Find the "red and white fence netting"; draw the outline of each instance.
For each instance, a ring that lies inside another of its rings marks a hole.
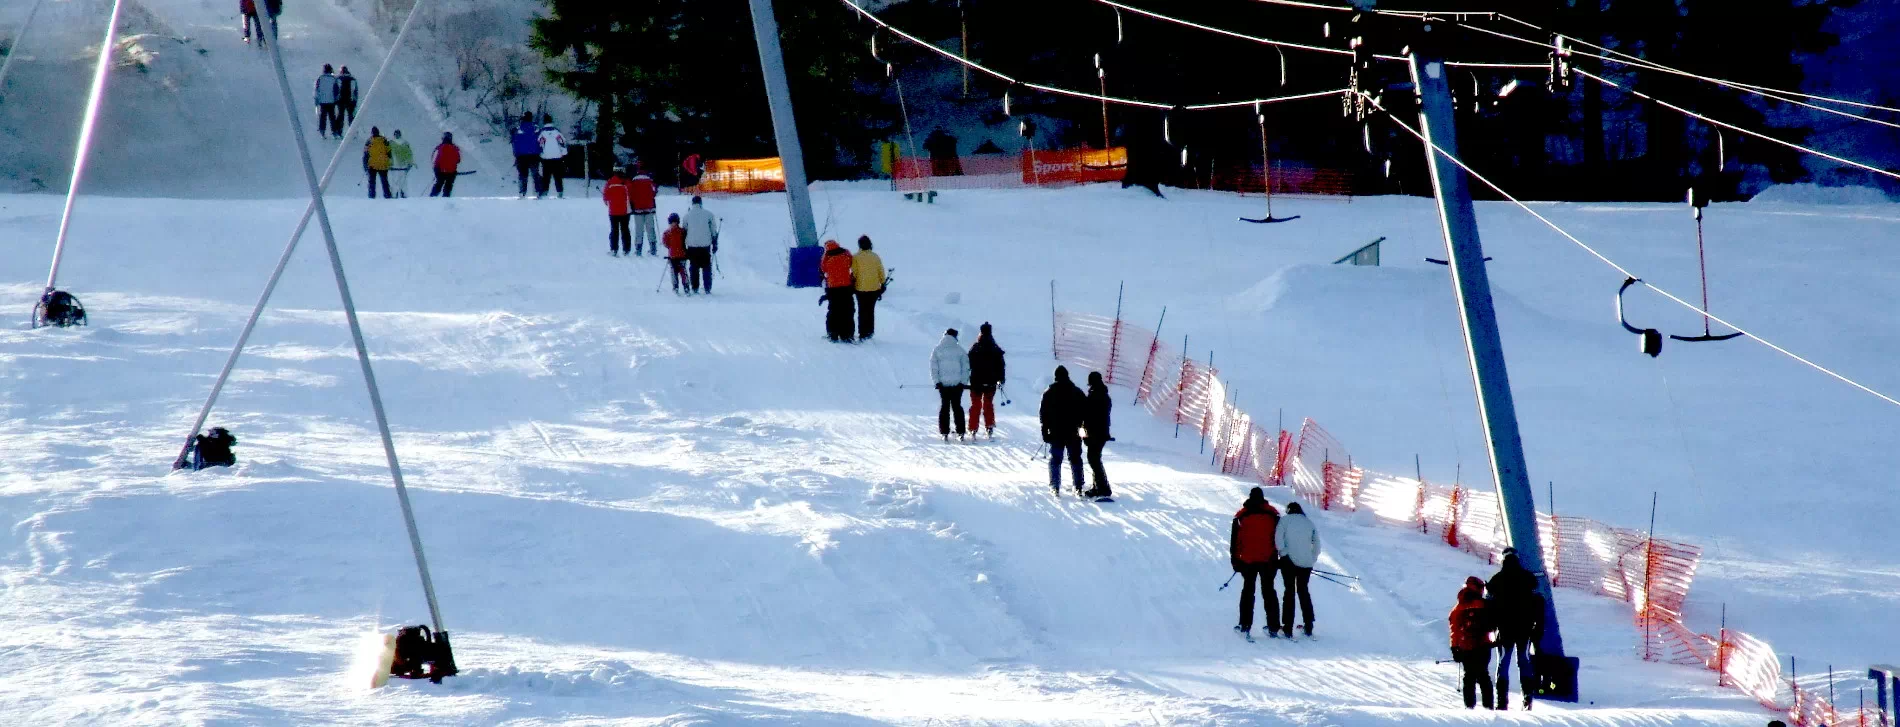
[[[1496,563],[1507,543],[1497,494],[1490,488],[1472,488],[1371,471],[1355,466],[1344,444],[1311,419],[1304,419],[1297,434],[1262,427],[1231,401],[1230,390],[1214,368],[1170,348],[1152,332],[1111,317],[1065,312],[1053,313],[1053,348],[1057,361],[1102,373],[1107,383],[1134,389],[1137,404],[1156,417],[1207,438],[1221,472],[1249,477],[1267,485],[1289,487],[1302,501],[1326,510],[1354,513],[1382,524],[1408,528]],[[1698,546],[1659,539],[1644,531],[1614,527],[1591,519],[1538,513],[1540,539],[1551,585],[1619,599],[1631,605],[1646,660],[1701,667],[1718,672],[1718,684],[1734,687],[1773,710],[1786,713],[1794,725],[1878,727],[1874,710],[1838,712],[1823,695],[1807,692],[1781,670],[1779,657],[1765,641],[1728,628],[1713,636],[1694,632],[1683,623],[1683,608],[1702,554]]]

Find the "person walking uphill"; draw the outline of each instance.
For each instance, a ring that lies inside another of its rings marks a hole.
[[[989,438],[993,440],[995,424],[994,399],[998,389],[1006,381],[1005,352],[995,341],[990,323],[986,322],[980,325],[978,338],[969,351],[971,404],[970,409],[970,431],[973,435],[982,428]]]
[[[1501,567],[1486,585],[1488,604],[1498,635],[1499,666],[1496,676],[1497,710],[1508,709],[1509,679],[1514,655],[1519,674],[1519,681],[1523,694],[1523,710],[1532,709],[1535,679],[1530,647],[1541,636],[1545,606],[1543,597],[1538,593],[1536,577],[1522,566],[1520,558],[1514,548],[1506,548],[1503,552]]]
[[[339,96],[339,82],[330,64],[325,64],[320,75],[315,83],[315,100],[318,110],[318,121],[317,128],[320,138],[327,138],[332,134],[341,137],[342,127],[337,107]]]
[[[686,233],[686,256],[692,293],[700,293],[702,277],[704,281],[704,291],[709,295],[712,291],[712,255],[716,254],[719,229],[714,216],[704,208],[701,197],[694,196],[682,222]]]
[[[414,155],[412,146],[404,139],[401,130],[397,129],[393,133],[393,137],[389,143],[392,158],[390,170],[393,174],[394,186],[398,198],[407,198],[407,179],[414,165]]]
[[[1321,550],[1320,539],[1314,526],[1299,502],[1290,502],[1275,531],[1275,547],[1280,556],[1279,566],[1285,588],[1281,609],[1281,623],[1284,635],[1291,639],[1294,620],[1296,595],[1302,615],[1303,633],[1310,638],[1313,633],[1314,611],[1309,589],[1311,576]]]
[[[834,240],[826,240],[820,266],[825,288],[825,300],[828,305],[826,319],[826,330],[828,339],[833,342],[851,342],[853,338],[853,307],[854,303],[853,264],[852,256]]]
[[[1484,582],[1475,576],[1466,578],[1464,587],[1458,593],[1458,602],[1449,614],[1450,647],[1453,660],[1462,666],[1462,694],[1467,709],[1475,709],[1478,703],[1478,692],[1482,692],[1482,703],[1486,710],[1493,708],[1493,692],[1489,674],[1491,618],[1484,597]]]
[[[879,256],[874,252],[871,239],[866,235],[861,235],[857,242],[859,252],[853,256],[852,272],[854,279],[858,327],[857,336],[860,341],[872,339],[875,329],[875,306],[883,293],[886,281],[886,272]]]
[[[624,252],[631,250],[633,244],[629,228],[631,192],[628,181],[620,169],[615,167],[603,188],[602,198],[607,207],[610,225],[609,240],[610,255],[618,257]]]
[[[1280,518],[1278,511],[1267,502],[1260,487],[1252,487],[1247,499],[1232,521],[1230,536],[1230,564],[1242,580],[1239,607],[1239,622],[1234,630],[1250,641],[1254,641],[1251,633],[1256,582],[1259,587],[1268,624],[1267,632],[1270,637],[1279,637],[1280,623],[1273,582],[1277,555],[1275,538]]]
[[[239,7],[244,25],[243,34],[243,39],[246,44],[251,42],[253,26],[256,28],[258,44],[259,49],[265,47],[265,32],[263,23],[259,18],[255,0],[239,0]]]
[[[630,195],[629,200],[634,234],[633,249],[635,255],[640,255],[641,244],[646,243],[647,253],[657,256],[659,240],[655,228],[655,221],[657,210],[657,186],[650,176],[646,174],[642,166],[636,163],[634,167],[634,175],[628,181]]]
[[[359,89],[357,80],[350,72],[347,66],[342,66],[337,76],[338,86],[337,115],[342,121],[345,128],[353,124],[358,104]]]
[[[960,442],[965,438],[965,415],[961,402],[962,393],[970,382],[970,368],[967,354],[958,342],[958,331],[952,328],[946,330],[945,334],[931,354],[931,368],[933,382],[940,395],[940,406],[938,418],[939,430],[947,444],[949,438],[951,422],[954,414],[955,432]]]
[[[1066,454],[1072,473],[1071,481],[1078,496],[1083,492],[1080,429],[1085,396],[1072,382],[1067,367],[1059,366],[1054,371],[1054,381],[1043,395],[1039,409],[1042,438],[1050,447],[1050,484],[1055,494],[1060,496],[1061,464]]]
[[[521,116],[518,124],[511,133],[511,149],[515,159],[515,166],[518,176],[518,198],[525,198],[531,178],[538,178],[541,147],[538,138],[539,127],[534,123],[532,113],[524,112]]]
[[[551,185],[558,197],[564,198],[564,158],[567,153],[567,142],[564,136],[554,124],[551,115],[543,115],[543,125],[537,136],[539,151],[539,175],[537,179],[537,198],[544,198]]]
[[[440,196],[446,198],[451,197],[460,161],[460,150],[453,142],[452,132],[444,132],[441,144],[434,150],[433,167],[435,174],[435,181],[430,193],[431,197]]]
[[[1084,495],[1091,498],[1108,498],[1113,494],[1102,461],[1103,448],[1113,439],[1110,433],[1112,401],[1101,373],[1092,371],[1089,375],[1088,388],[1083,407],[1083,423],[1085,452],[1092,476],[1092,487]]]

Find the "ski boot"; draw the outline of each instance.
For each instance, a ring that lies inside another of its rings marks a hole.
[[[1242,637],[1246,642],[1253,643],[1255,640],[1250,629],[1244,628],[1242,626],[1236,625],[1233,630]]]

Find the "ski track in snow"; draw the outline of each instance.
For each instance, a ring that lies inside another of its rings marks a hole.
[[[1315,580],[1319,639],[1245,644],[1231,634],[1238,584],[1222,592],[1228,520],[1249,483],[1212,474],[1206,458],[1115,390],[1117,443],[1108,452],[1118,503],[1103,506],[1049,495],[1034,415],[1048,360],[1045,269],[998,270],[1002,283],[972,287],[970,254],[928,247],[966,192],[938,211],[850,189],[830,195],[840,220],[863,220],[903,282],[880,309],[878,340],[854,347],[824,343],[813,292],[783,290],[782,197],[713,200],[728,223],[716,296],[692,300],[650,290],[655,261],[604,257],[596,202],[334,200],[333,213],[462,674],[440,686],[404,682],[371,694],[342,681],[356,637],[372,628],[424,619],[422,597],[319,240],[307,239],[211,421],[238,434],[238,468],[168,475],[166,468],[302,203],[89,200],[64,278],[88,305],[95,326],[74,331],[0,327],[0,514],[10,526],[0,556],[0,713],[20,722],[307,723],[419,722],[1252,724],[1343,725],[1495,723],[1455,705],[1455,667],[1440,664],[1450,590],[1487,566],[1415,534],[1318,512],[1328,551],[1322,567],[1366,578],[1362,592]],[[1566,591],[1559,593],[1571,652],[1584,658],[1587,705],[1546,705],[1509,723],[1580,725],[1754,725],[1763,713],[1703,672],[1640,662],[1625,605]],[[994,320],[1014,376],[995,442],[942,444],[935,433],[934,395],[895,386],[923,381],[927,351],[947,324],[972,332]],[[1090,243],[1105,258],[1060,304],[1089,310],[1152,250],[1133,217],[1087,224],[1133,226],[1120,238],[1086,238],[1026,207],[996,206],[963,234],[996,246],[1038,236]],[[1331,269],[1275,275],[1271,256],[1232,278],[1185,266],[1160,282],[1194,306],[1285,311],[1346,282]],[[1159,214],[1141,198],[1092,189],[1028,193],[1036,205],[1092,214]],[[0,197],[0,231],[23,240],[51,239],[56,197]],[[38,290],[36,254],[0,262],[0,297],[23,315]],[[1179,193],[1175,217],[1229,218],[1250,201]],[[1424,200],[1364,200],[1307,215],[1419,214]],[[1239,357],[1226,367],[1266,401],[1272,365]],[[1430,271],[1396,269],[1383,296],[1438,284]],[[1440,427],[1438,373],[1428,389],[1413,428]],[[1379,438],[1343,435],[1362,455],[1396,457]],[[1792,568],[1735,554],[1737,567]],[[1289,411],[1329,420],[1341,408]],[[1011,266],[1058,243],[1007,256]],[[1371,400],[1348,391],[1340,408]]]

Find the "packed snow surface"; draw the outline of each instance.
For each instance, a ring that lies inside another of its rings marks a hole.
[[[11,722],[365,722],[1407,724],[1490,722],[1458,706],[1443,617],[1462,578],[1491,568],[1423,536],[1321,511],[1325,569],[1364,578],[1358,591],[1315,580],[1318,641],[1243,643],[1233,635],[1236,587],[1224,590],[1228,522],[1250,482],[1215,475],[1194,441],[1138,411],[1120,388],[1109,463],[1117,504],[1051,497],[1033,415],[1050,370],[1050,280],[1061,309],[1111,314],[1124,280],[1123,315],[1147,322],[1168,306],[1162,337],[1208,352],[1255,416],[1315,417],[1366,467],[1409,474],[1415,452],[1431,480],[1488,480],[1451,293],[1429,199],[1281,200],[1299,222],[1247,226],[1259,199],[1170,189],[1167,201],[1120,188],[946,193],[929,206],[860,185],[819,186],[814,197],[828,237],[871,236],[895,278],[874,342],[826,343],[815,291],[786,289],[784,196],[710,199],[725,223],[715,295],[685,299],[662,289],[657,260],[609,258],[600,201],[469,198],[366,202],[340,184],[330,204],[463,676],[369,691],[345,679],[360,635],[428,617],[319,236],[311,230],[212,420],[240,437],[234,469],[171,473],[168,465],[304,203],[82,198],[61,280],[92,312],[88,329],[27,329],[61,203],[55,195],[0,196],[0,234],[17,244],[0,265],[0,296],[18,313],[0,334],[0,513],[10,525],[0,556],[0,712]],[[1848,670],[1893,657],[1900,557],[1881,547],[1895,514],[1880,493],[1900,461],[1889,434],[1900,411],[1752,343],[1668,344],[1660,360],[1640,356],[1610,312],[1618,276],[1507,205],[1479,206],[1533,478],[1553,481],[1558,511],[1643,528],[1657,491],[1659,532],[1710,549],[1690,602],[1689,625],[1712,632],[1718,612],[1788,654]],[[1710,285],[1717,312],[1882,390],[1900,389],[1890,302],[1899,212],[1786,205],[1717,205],[1709,210]],[[1625,603],[1560,590],[1567,645],[1583,662],[1584,705],[1542,704],[1524,723],[1596,725],[1761,725],[1766,713],[1697,670],[1641,662]],[[995,442],[943,444],[927,380],[927,353],[948,326],[969,340],[986,320],[1009,352],[1010,380]],[[1658,284],[1686,295],[1697,285],[1693,221],[1681,205],[1541,205],[1544,212]],[[1699,332],[1700,318],[1633,291],[1631,319],[1674,333]],[[1324,264],[1382,235],[1384,268]]]

